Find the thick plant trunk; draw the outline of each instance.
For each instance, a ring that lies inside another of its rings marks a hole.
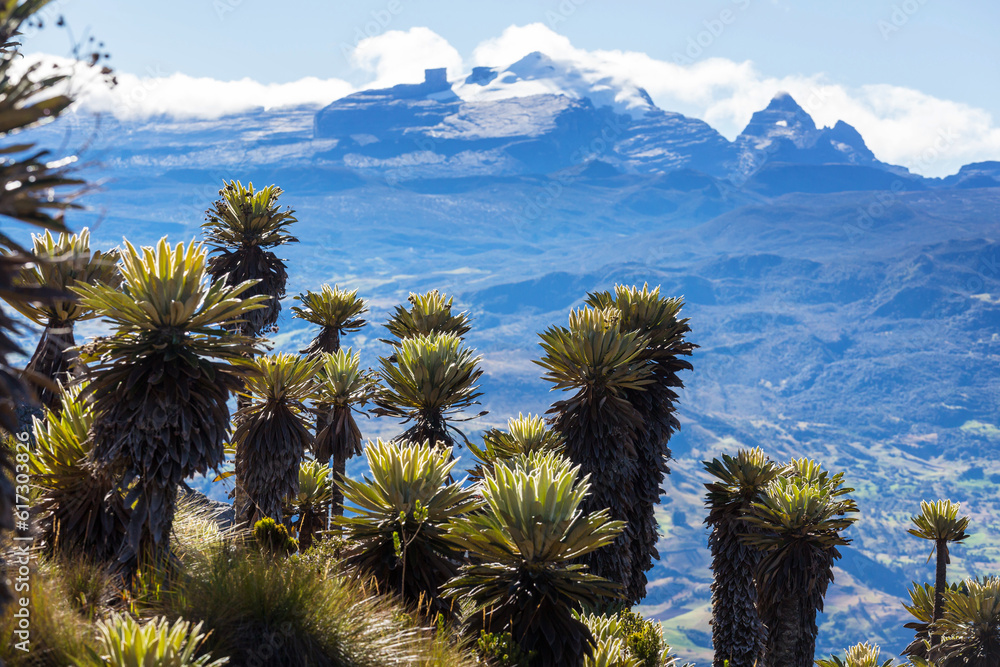
[[[234,473],[235,486],[233,494],[234,520],[236,524],[250,521],[251,517],[247,515],[249,500],[246,488],[244,476],[237,467]],[[233,431],[241,419],[240,412],[252,405],[252,399],[236,392],[236,412],[233,416]],[[236,325],[235,333],[249,336],[256,339],[258,335],[248,330],[248,324],[244,322]],[[245,385],[241,382],[239,391],[245,391]],[[250,523],[247,527],[252,528],[254,524]],[[253,355],[243,355],[249,359]],[[250,294],[244,294],[245,299]]]
[[[637,448],[637,461],[633,471],[632,486],[637,497],[636,501],[631,509],[629,522],[635,530],[631,553],[631,576],[629,588],[625,592],[626,600],[631,604],[637,604],[646,597],[648,580],[646,572],[652,568],[654,559],[659,560],[657,545],[659,534],[655,510],[658,503],[665,474],[669,471],[666,465],[666,457],[657,450],[666,449],[660,446],[658,434],[647,432],[641,438]]]
[[[344,495],[337,484],[337,482],[346,476],[346,460],[342,457],[336,455],[331,459],[332,475],[333,475],[331,511],[334,516],[343,516]]]
[[[758,613],[755,573],[760,557],[760,552],[743,544],[738,537],[739,533],[750,531],[746,522],[734,518],[715,525],[708,542],[713,556],[712,566],[714,575],[712,606],[712,626],[715,667],[724,667],[728,660],[728,667],[758,667],[763,664],[763,656],[766,648],[767,630]]]
[[[247,506],[249,501],[242,476],[238,470],[234,475],[235,484],[234,489],[234,499],[233,504],[236,523],[249,521],[250,517],[246,516]],[[237,408],[237,414],[243,409],[250,406],[251,401],[247,397],[237,394],[236,398]],[[252,524],[248,527],[252,528]]]
[[[638,604],[646,595],[648,582],[646,572],[653,568],[653,560],[659,560],[657,545],[659,537],[659,528],[656,516],[656,508],[659,504],[663,484],[670,471],[667,463],[672,454],[668,444],[671,437],[681,426],[674,415],[674,402],[677,398],[671,373],[657,373],[657,382],[645,391],[632,391],[627,394],[627,399],[642,414],[643,426],[636,440],[637,458],[633,473],[633,486],[636,495],[629,522],[636,527],[636,534],[632,544],[631,557],[631,580],[625,598],[632,603]]]
[[[299,474],[302,458],[311,438],[308,427],[292,407],[283,401],[271,401],[247,421],[238,426],[235,472],[247,498],[240,516],[250,528],[263,518],[271,518],[277,523],[285,523],[284,509],[288,501],[298,493]]]
[[[933,621],[935,623],[941,619],[943,614],[943,602],[944,592],[947,587],[947,565],[950,560],[947,540],[938,539],[936,546],[936,566],[935,595],[933,613]],[[936,646],[940,644],[941,638],[940,634],[934,631],[932,625],[931,645]]]
[[[581,467],[581,475],[589,475],[591,484],[590,492],[581,503],[580,510],[585,515],[607,508],[611,519],[627,522],[625,528],[612,543],[578,558],[574,562],[586,565],[590,573],[618,583],[625,592],[631,590],[632,582],[633,545],[639,533],[634,523],[633,509],[636,505],[638,491],[634,487],[636,456],[636,435],[623,415],[623,407],[611,402],[606,395],[595,394],[587,399],[593,404],[581,403],[577,404],[557,402],[550,411],[559,413],[552,421],[553,428],[565,438],[567,457]],[[597,607],[599,611],[607,611],[621,601],[607,600]]]
[[[317,520],[315,513],[311,508],[303,511],[299,521],[298,534],[298,541],[300,552],[304,552],[313,545],[313,534],[316,530]]]
[[[632,584],[633,545],[638,533],[638,527],[629,524],[631,504],[636,492],[632,485],[635,460],[622,456],[616,460],[600,462],[589,461],[581,465],[581,474],[589,474],[591,478],[591,491],[581,504],[580,509],[585,515],[607,508],[611,519],[625,521],[627,525],[621,534],[610,544],[583,556],[576,561],[587,565],[591,573],[621,584],[625,591],[629,591]],[[626,605],[631,606],[631,601],[626,600]]]
[[[141,564],[148,564],[158,567],[167,562],[170,557],[169,545],[170,533],[173,523],[178,493],[177,485],[161,480],[140,480],[134,491],[136,503],[130,516],[126,539],[119,557],[119,563],[127,572],[134,573]]]
[[[45,329],[33,354],[26,367],[27,371],[34,373],[54,383],[60,382],[66,385],[71,378],[76,358],[66,353],[68,349],[75,346],[75,341],[72,323],[49,322]],[[55,386],[47,386],[39,382],[34,384],[39,401],[45,407],[54,411],[59,411],[60,397]]]
[[[812,667],[813,662],[810,656],[803,661],[801,651],[804,635],[807,631],[803,602],[800,597],[794,594],[788,594],[784,599],[776,611],[772,625],[769,629],[766,664],[770,667]]]

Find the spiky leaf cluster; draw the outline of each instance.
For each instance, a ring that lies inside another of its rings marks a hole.
[[[46,302],[12,304],[20,313],[45,328],[26,369],[51,382],[68,382],[74,360],[67,350],[75,346],[73,331],[74,323],[94,316],[93,311],[82,307],[67,289],[78,282],[86,284],[103,283],[116,288],[120,282],[117,266],[118,253],[115,249],[107,253],[91,252],[89,231],[85,227],[79,235],[62,232],[56,238],[48,231],[40,235],[32,235],[35,262],[22,269],[17,280],[18,284],[27,288],[39,290],[49,289],[57,291],[61,296]],[[60,398],[55,387],[43,384],[38,387],[39,401],[47,407],[57,409]]]
[[[591,478],[591,494],[584,502],[583,511],[592,512],[608,508],[613,519],[627,522],[631,519],[636,497],[630,490],[635,473],[637,438],[643,423],[642,415],[628,398],[632,392],[642,391],[653,382],[650,366],[642,361],[648,339],[637,331],[622,331],[617,311],[586,308],[571,313],[568,327],[553,327],[540,334],[544,357],[536,363],[546,370],[542,378],[552,383],[554,389],[573,392],[569,398],[558,400],[549,411],[554,429],[564,438],[566,454]],[[583,560],[594,573],[620,583],[628,592],[632,576],[632,545],[638,533],[635,525],[629,525],[612,546],[589,554]]]
[[[892,658],[881,662],[880,655],[880,646],[865,642],[854,645],[847,650],[843,660],[838,656],[833,656],[829,659],[816,660],[817,667],[892,667],[893,663]]]
[[[377,378],[360,366],[360,355],[347,348],[332,354],[326,353],[321,356],[315,391],[317,410],[326,415],[325,426],[317,435],[314,450],[316,457],[325,462],[332,457],[345,460],[362,453],[360,429],[354,416],[354,410],[372,398],[376,389]]]
[[[303,551],[310,547],[318,531],[322,529],[328,508],[333,500],[333,480],[330,469],[324,462],[313,460],[305,460],[300,463],[298,478],[298,491],[288,504],[285,517],[297,516],[298,543]]]
[[[286,265],[270,249],[281,245],[299,241],[288,233],[288,227],[297,221],[291,208],[281,209],[277,202],[283,190],[273,184],[256,191],[252,183],[245,186],[240,181],[229,181],[219,192],[220,197],[206,212],[206,221],[202,225],[206,240],[212,251],[209,270],[216,279],[224,279],[228,285],[240,284],[248,280],[260,281],[245,293],[246,297],[264,295],[265,308],[249,313],[245,321],[239,325],[241,333],[257,336],[274,330],[281,309],[280,300],[284,295],[287,278]]]
[[[128,543],[133,555],[140,553],[140,542],[160,553],[166,547],[179,483],[189,476],[217,468],[222,461],[229,420],[228,395],[240,385],[242,372],[231,364],[252,350],[247,339],[221,328],[242,316],[248,309],[259,308],[264,297],[241,298],[249,283],[233,287],[209,280],[206,251],[193,243],[172,248],[163,238],[155,247],[138,250],[126,241],[119,266],[124,280],[120,291],[103,284],[73,286],[84,307],[92,309],[112,325],[113,335],[96,339],[86,350],[97,362],[87,393],[92,399],[95,416],[93,427],[95,460],[105,468],[123,473],[125,486],[132,484],[127,502],[135,504],[130,522]]]
[[[137,621],[130,616],[122,614],[115,614],[108,618],[97,622],[97,638],[101,646],[100,653],[88,649],[94,665],[112,667],[221,667],[230,663],[228,658],[212,659],[212,655],[201,650],[209,633],[202,633],[202,623],[193,624],[182,619],[171,622],[166,617],[159,617],[143,622]]]
[[[947,587],[947,566],[950,562],[950,552],[949,543],[963,541],[970,536],[965,532],[969,524],[969,517],[959,517],[961,505],[948,500],[940,500],[933,502],[921,501],[921,514],[910,518],[915,527],[908,530],[911,535],[934,542],[936,554],[935,588],[943,593],[936,594],[932,620],[937,621],[942,618],[944,602],[943,592]],[[930,639],[932,645],[937,645],[940,641],[940,636],[932,633]]]
[[[332,465],[335,480],[346,474],[346,462],[351,458],[362,453],[362,434],[354,414],[358,407],[364,405],[374,396],[377,389],[377,377],[370,371],[362,370],[360,366],[360,356],[347,347],[332,354],[326,353],[322,354],[316,389],[317,432],[313,450],[317,458]],[[334,514],[343,514],[343,497],[338,487],[334,486],[332,502]]]
[[[910,604],[903,604],[904,608],[920,622],[928,624],[932,622],[933,618],[933,610],[935,593],[934,586],[929,584],[919,584],[914,582],[912,588],[907,590],[911,600]],[[952,583],[952,587],[957,586]]]
[[[769,459],[760,448],[740,450],[736,457],[724,454],[722,458],[704,462],[705,469],[715,479],[706,485],[706,505],[709,511],[705,522],[712,528],[708,542],[713,557],[712,612],[712,628],[716,667],[723,667],[728,660],[729,667],[752,667],[763,659],[767,630],[758,614],[756,573],[762,552],[748,544],[740,536],[755,531],[745,519],[755,503],[762,502],[766,488],[782,473],[782,468]]]
[[[402,598],[413,603],[422,602],[432,612],[453,613],[452,607],[439,598],[440,587],[456,574],[464,556],[463,549],[446,537],[447,524],[475,508],[474,492],[457,483],[448,483],[456,462],[451,459],[451,450],[422,445],[379,442],[369,444],[365,451],[371,475],[362,481],[345,478],[337,481],[345,497],[355,508],[355,515],[336,519],[352,547],[343,563],[363,577],[371,577],[378,583],[380,590],[401,592]],[[402,550],[406,546],[405,570]]]
[[[101,283],[116,289],[122,281],[117,266],[119,255],[117,248],[107,252],[91,250],[89,229],[85,228],[78,234],[60,233],[54,237],[50,231],[32,235],[33,246],[32,251],[38,261],[21,271],[18,281],[21,285],[32,287],[47,287],[63,292],[63,298],[44,303],[14,304],[16,309],[35,323],[44,326],[59,326],[88,319],[96,316],[92,310],[85,307],[69,293],[68,288],[79,283],[89,284]]]
[[[519,413],[518,417],[509,419],[507,431],[493,428],[484,432],[482,448],[471,443],[469,447],[477,460],[477,466],[471,473],[473,478],[482,478],[484,470],[491,470],[498,461],[508,461],[516,457],[529,455],[538,452],[546,453],[551,452],[561,453],[564,448],[563,438],[554,431],[550,430],[541,416],[525,415]]]
[[[639,659],[629,653],[626,638],[622,636],[622,630],[617,615],[604,616],[593,614],[582,614],[576,613],[575,617],[586,625],[593,635],[595,644],[593,655],[585,658],[583,662],[583,667],[643,667]]]
[[[678,659],[670,654],[670,648],[663,639],[663,630],[661,624],[648,621],[635,612],[623,610],[615,614],[606,615],[586,614],[573,614],[588,626],[595,638],[596,648],[593,657],[584,660],[584,667],[675,667]]]
[[[536,652],[535,666],[579,665],[584,657],[593,654],[594,640],[588,628],[572,615],[572,611],[597,605],[600,600],[615,596],[620,588],[615,583],[589,573],[586,566],[574,561],[612,543],[625,524],[611,520],[607,510],[586,514],[581,506],[590,489],[587,478],[579,478],[580,469],[559,455],[536,453],[514,464],[499,461],[481,482],[482,510],[454,520],[448,538],[473,556],[473,563],[463,566],[461,574],[445,586],[455,598],[469,598],[474,604],[465,621],[472,632],[510,633],[526,653]]]
[[[931,634],[930,629],[934,619],[935,599],[936,601],[935,586],[928,584],[919,584],[914,581],[912,586],[908,591],[910,598],[910,604],[903,603],[904,607],[916,620],[908,623],[903,626],[915,631],[914,639],[900,654],[914,658],[927,658]],[[966,591],[963,584],[955,583],[950,585],[944,590],[945,595],[949,591]]]
[[[320,364],[320,359],[289,354],[277,354],[257,357],[242,364],[248,371],[243,395],[249,399],[249,404],[237,413],[237,426],[233,433],[232,442],[236,449],[235,468],[236,476],[243,488],[242,505],[236,508],[237,518],[252,525],[262,518],[268,517],[281,522],[284,503],[297,493],[300,463],[306,450],[312,446],[313,438],[307,419],[308,413],[305,402],[313,398],[315,391],[315,380]]]
[[[466,312],[452,314],[453,298],[444,296],[436,289],[423,294],[411,293],[408,299],[409,307],[398,305],[386,325],[389,332],[398,341],[413,337],[435,333],[452,334],[462,339],[471,329],[471,321]],[[385,341],[394,345],[394,341]]]
[[[941,636],[942,640],[939,645],[931,648],[929,658],[940,667],[989,667],[1000,663],[1000,578],[992,577],[983,580],[967,579],[961,588],[944,591],[944,610],[941,619],[934,624],[932,632]]]
[[[921,501],[921,513],[911,518],[915,527],[907,530],[910,535],[933,541],[944,540],[948,542],[956,542],[964,540],[970,536],[966,532],[970,521],[968,516],[959,517],[961,505],[948,500],[939,500],[933,502]]]
[[[357,296],[358,290],[349,291],[323,284],[319,293],[308,291],[295,297],[302,306],[293,306],[292,310],[295,317],[320,326],[320,331],[303,353],[307,354],[334,353],[340,349],[341,337],[344,333],[358,332],[367,322],[359,316],[368,311],[367,303]]]
[[[373,401],[377,404],[376,414],[400,418],[412,424],[400,438],[405,441],[418,442],[429,441],[432,446],[451,446],[454,442],[449,430],[458,430],[449,423],[461,411],[476,404],[481,395],[476,384],[483,372],[477,367],[481,359],[454,334],[432,333],[404,339],[395,347],[393,356],[381,358],[379,373],[385,385]]]
[[[83,386],[79,385],[59,392],[61,403],[58,410],[47,410],[43,420],[35,418],[33,425],[35,447],[30,455],[29,469],[39,496],[34,505],[41,538],[48,552],[60,551],[68,554],[85,553],[102,560],[112,559],[124,539],[130,513],[114,478],[90,461],[93,444],[90,432],[94,417],[89,403],[80,397]]]
[[[765,530],[761,533],[746,535],[745,542],[764,551],[764,557],[760,571],[760,584],[763,589],[781,588],[781,584],[794,583],[796,589],[809,584],[812,574],[789,566],[796,555],[808,555],[814,550],[832,553],[838,547],[850,543],[842,534],[858,517],[848,515],[857,512],[857,506],[852,499],[837,499],[838,495],[852,490],[839,487],[833,490],[792,477],[779,477],[769,486],[760,502],[753,503],[753,513],[745,518],[750,523]]]

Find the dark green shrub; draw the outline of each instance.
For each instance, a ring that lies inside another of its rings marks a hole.
[[[253,534],[257,544],[263,552],[272,556],[286,556],[296,552],[298,547],[296,540],[290,536],[285,526],[276,522],[269,517],[260,520],[254,525]]]
[[[532,658],[536,655],[534,651],[527,655],[508,632],[500,634],[487,632],[482,630],[476,644],[477,651],[482,657],[498,667],[528,667]]]
[[[677,658],[670,654],[670,648],[663,639],[661,625],[645,619],[637,613],[626,610],[622,610],[616,613],[602,616],[581,614],[575,615],[592,631],[596,644],[594,655],[584,660],[584,667],[677,667]]]
[[[324,576],[329,575],[338,565],[348,546],[348,542],[340,536],[328,534],[321,539],[316,540],[308,549],[301,550],[299,554],[293,556],[293,560],[306,566],[314,568],[316,572]]]
[[[335,573],[325,575],[298,557],[277,561],[238,549],[218,550],[189,562],[185,579],[174,590],[167,604],[158,612],[168,616],[203,623],[203,632],[210,632],[204,649],[215,655],[230,656],[232,665],[251,667],[403,667],[474,667],[475,661],[460,643],[418,626],[413,617],[400,606]]]
[[[621,634],[625,637],[628,650],[633,657],[639,660],[641,667],[661,667],[665,662],[664,656],[669,649],[663,638],[662,629],[659,624],[646,620],[638,613],[631,611],[621,611],[618,615],[622,630]]]

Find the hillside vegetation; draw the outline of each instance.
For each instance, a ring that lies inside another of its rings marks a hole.
[[[436,665],[673,667],[679,662],[662,627],[637,613],[649,596],[655,559],[686,576],[694,563],[660,548],[685,526],[707,524],[712,606],[693,631],[709,635],[718,667],[810,667],[817,657],[820,614],[840,584],[835,566],[856,554],[852,527],[866,514],[846,465],[788,453],[788,440],[763,449],[720,438],[725,452],[701,463],[704,486],[682,479],[698,508],[675,509],[666,525],[661,499],[678,472],[670,468],[685,382],[701,373],[684,300],[638,280],[582,291],[565,325],[549,323],[539,334],[535,374],[557,397],[543,415],[526,412],[486,429],[484,359],[470,343],[477,321],[438,290],[417,291],[388,313],[377,363],[368,369],[349,344],[371,330],[371,309],[363,291],[316,283],[288,300],[290,264],[278,255],[300,240],[297,217],[280,187],[224,180],[195,240],[142,242],[97,251],[86,228],[74,234],[64,220],[85,180],[12,135],[62,114],[73,100],[54,91],[63,75],[12,72],[19,30],[46,2],[35,0],[1,8],[0,125],[8,159],[0,168],[0,213],[38,229],[29,248],[1,235],[0,278],[5,304],[43,329],[25,370],[15,368],[17,322],[0,312],[0,427],[6,435],[0,453],[0,520],[9,588],[3,588],[0,657],[10,665],[216,666],[221,665]],[[955,576],[954,548],[983,538],[960,504],[942,498],[910,507],[880,546],[891,558],[895,538],[933,551],[935,580],[909,589],[906,663],[915,667],[999,664],[1000,577]],[[822,667],[892,664],[867,641],[819,663]],[[301,352],[274,352],[285,307],[311,336]],[[214,503],[188,484],[206,476],[233,482],[232,503]],[[886,313],[917,310],[936,294],[932,287],[885,302]],[[742,275],[765,274],[783,263],[765,255],[737,261]],[[993,438],[992,424],[963,419],[968,437]],[[754,335],[765,336],[780,321],[757,323]],[[364,475],[346,474],[355,457],[366,465]],[[82,330],[90,319],[103,323],[95,336]],[[705,270],[733,271],[724,261]],[[807,380],[797,393],[810,401]]]

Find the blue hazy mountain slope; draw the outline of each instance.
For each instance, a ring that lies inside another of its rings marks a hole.
[[[973,538],[953,551],[954,576],[1000,572],[1000,462],[1000,238],[1000,163],[977,163],[946,179],[926,179],[875,159],[853,127],[819,128],[789,96],[779,94],[732,143],[700,121],[654,108],[640,90],[594,91],[541,56],[504,70],[480,68],[465,81],[449,83],[432,70],[423,83],[352,95],[325,107],[258,111],[212,120],[120,121],[73,115],[33,134],[49,146],[89,146],[83,157],[92,175],[106,179],[103,190],[88,197],[90,213],[70,215],[73,227],[92,224],[95,244],[193,239],[223,178],[279,184],[299,219],[294,232],[303,242],[281,249],[289,267],[289,296],[328,282],[359,288],[378,323],[411,291],[439,288],[454,294],[476,322],[469,340],[483,355],[486,418],[467,424],[470,431],[500,424],[519,412],[544,412],[554,399],[531,360],[539,357],[536,332],[565,319],[588,292],[621,282],[657,284],[685,298],[697,349],[681,398],[682,431],[671,442],[675,455],[659,514],[663,537],[645,609],[664,621],[669,639],[687,656],[703,659],[709,646],[710,572],[704,525],[702,459],[758,444],[777,458],[807,455],[846,472],[864,511],[829,594],[819,640],[821,652],[872,639],[897,652],[911,637],[900,602],[910,581],[930,579],[926,543],[905,534],[907,518],[925,497],[961,500],[973,518]],[[302,349],[311,333],[285,309],[274,342],[282,351]],[[347,339],[369,365],[386,352],[376,325]],[[372,419],[361,424],[367,437],[393,434],[394,424]]]

